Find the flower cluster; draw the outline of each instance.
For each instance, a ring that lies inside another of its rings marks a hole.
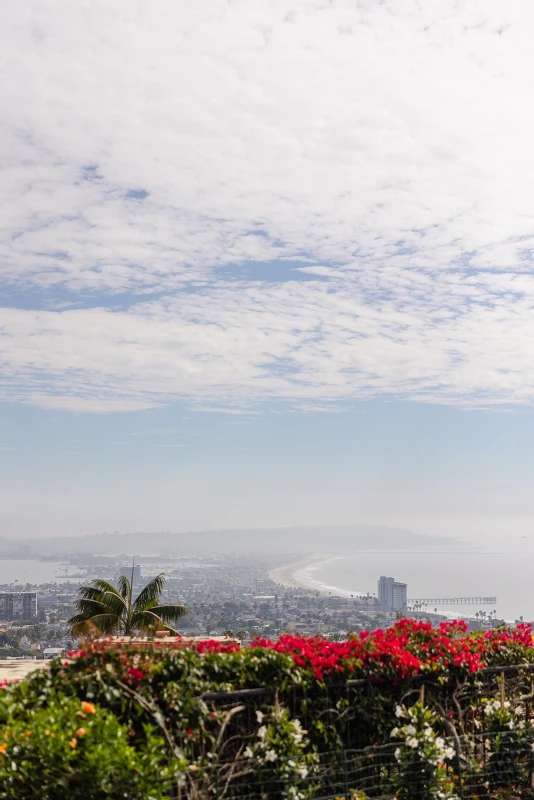
[[[443,622],[437,628],[422,620],[400,619],[391,627],[349,636],[345,642],[334,642],[321,636],[308,636],[284,634],[275,641],[259,637],[253,641],[251,647],[290,656],[297,667],[311,672],[318,681],[342,672],[347,677],[361,676],[389,680],[406,679],[422,673],[439,673],[443,679],[449,674],[475,673],[485,666],[497,663],[520,663],[525,661],[526,651],[534,651],[531,625],[523,624],[511,629],[498,628],[483,632],[468,633],[467,625],[462,621]],[[193,644],[183,639],[164,647],[158,641],[156,650],[146,647],[144,653],[146,663],[152,661],[158,653],[190,650],[202,655],[233,654],[240,652],[240,644],[207,639]],[[145,676],[143,663],[131,663],[127,646],[119,650],[111,643],[99,642],[69,654],[73,658],[90,660],[97,654],[116,649],[127,680],[131,685],[138,685]]]
[[[299,720],[291,718],[288,710],[277,705],[265,713],[258,710],[255,715],[260,726],[257,731],[257,741],[245,749],[244,756],[248,759],[260,770],[266,767],[274,770],[278,780],[286,787],[284,795],[289,800],[301,800],[307,796],[308,792],[304,782],[317,762],[316,754],[308,751],[310,743]]]
[[[462,621],[445,622],[434,628],[430,623],[402,618],[389,628],[351,636],[344,642],[335,643],[319,636],[308,637],[285,634],[275,642],[258,637],[251,645],[291,655],[298,666],[311,669],[317,679],[322,680],[326,674],[340,672],[350,673],[357,671],[364,675],[387,678],[408,678],[423,672],[440,672],[451,670],[475,673],[498,654],[502,659],[503,651],[513,652],[522,648],[532,648],[533,644],[530,625],[521,625],[514,629],[497,629],[481,633],[467,634],[467,625]]]
[[[486,756],[484,767],[488,785],[493,789],[497,789],[519,784],[524,776],[526,759],[531,748],[527,734],[528,722],[523,704],[513,705],[510,701],[499,698],[483,698],[480,705],[483,710],[482,718],[475,719],[477,729],[482,731]]]
[[[397,706],[395,715],[401,720],[405,720],[405,724],[392,730],[390,736],[403,742],[395,751],[395,757],[401,768],[398,796],[434,798],[438,800],[456,800],[453,785],[447,771],[447,762],[451,762],[455,756],[455,749],[436,729],[440,724],[438,717],[420,702],[411,707]]]

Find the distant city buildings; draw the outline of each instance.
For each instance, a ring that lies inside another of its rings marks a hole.
[[[137,564],[138,565],[131,566],[121,567],[119,574],[121,577],[125,577],[132,581],[132,568],[133,570],[133,583],[137,582],[141,580],[141,565]]]
[[[380,576],[378,583],[378,598],[381,611],[394,612],[405,612],[407,608],[407,584],[395,581],[394,577]]]
[[[4,592],[0,594],[0,619],[5,620],[11,620],[19,617],[28,618],[37,616],[37,592]]]

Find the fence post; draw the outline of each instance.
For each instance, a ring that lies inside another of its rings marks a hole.
[[[425,697],[425,684],[422,684],[420,688],[419,699],[419,703],[420,701],[421,705],[424,705]]]
[[[501,672],[500,681],[500,696],[501,710],[505,709],[504,708],[505,698],[505,672],[503,671]]]
[[[343,788],[344,796],[345,800],[349,800],[349,793],[348,778],[346,756],[346,751],[344,748],[342,751],[343,782]]]
[[[462,772],[461,755],[459,742],[455,741],[456,756],[456,760],[458,777],[458,791],[459,797],[463,800],[464,796],[463,789],[463,779]]]

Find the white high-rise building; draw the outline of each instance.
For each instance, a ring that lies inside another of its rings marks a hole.
[[[378,597],[380,609],[384,611],[390,611],[393,607],[393,594],[394,578],[391,577],[381,576],[378,582]]]
[[[394,582],[393,587],[393,610],[399,612],[405,612],[407,607],[407,583]]]
[[[405,612],[407,605],[407,584],[398,582],[393,577],[381,576],[378,582],[378,599],[381,610],[390,612],[394,611],[399,612]]]

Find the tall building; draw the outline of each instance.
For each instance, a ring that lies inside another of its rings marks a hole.
[[[407,584],[398,582],[393,577],[381,576],[378,582],[378,599],[381,610],[390,612],[394,611],[399,612],[405,612],[407,605]]]
[[[0,594],[0,619],[9,620],[19,617],[28,618],[37,616],[37,592],[4,592]]]
[[[407,583],[394,582],[393,587],[393,610],[399,612],[405,612],[407,607]]]
[[[394,578],[391,577],[381,576],[378,582],[378,597],[380,608],[380,610],[387,611],[391,611],[393,608],[393,592]]]

